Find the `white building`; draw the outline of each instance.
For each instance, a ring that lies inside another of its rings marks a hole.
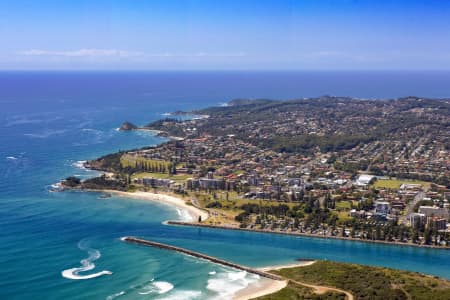
[[[375,180],[376,176],[371,175],[367,174],[363,174],[359,176],[355,183],[356,185],[361,186],[366,186],[373,182]]]
[[[420,206],[418,212],[426,215],[426,217],[436,217],[443,218],[448,220],[449,218],[449,212],[447,208],[442,208],[435,206]]]
[[[409,216],[409,220],[411,227],[420,227],[420,226],[425,224],[426,222],[426,215],[422,213],[411,213]]]

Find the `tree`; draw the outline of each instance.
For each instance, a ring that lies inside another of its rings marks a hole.
[[[294,220],[294,226],[293,224],[294,228],[298,228],[299,226],[299,221],[298,217],[295,217]]]
[[[430,243],[431,245],[432,239],[432,233],[430,229],[428,227],[426,230],[425,228],[424,236],[425,244],[429,245]]]

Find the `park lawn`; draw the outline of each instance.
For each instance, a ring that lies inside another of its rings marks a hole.
[[[141,173],[136,173],[132,175],[132,178],[142,178],[149,177],[161,179],[169,179],[177,181],[182,181],[187,180],[187,179],[192,177],[192,175],[186,174],[176,174],[172,175],[167,173],[161,173],[143,172],[139,172]]]
[[[385,268],[327,261],[319,261],[309,266],[282,269],[272,272],[284,277],[306,283],[336,287],[348,291],[354,295],[356,299],[378,300],[391,299],[412,299],[417,300],[440,299],[450,299],[450,281],[430,276],[412,272],[402,271]],[[303,299],[301,298],[292,298],[295,299]]]
[[[348,201],[338,201],[340,202],[336,202],[336,209],[339,210],[350,210],[351,208],[351,203]]]
[[[335,213],[337,214],[338,218],[339,221],[344,222],[348,221],[352,219],[353,218],[349,216],[349,212],[347,211],[336,211]]]
[[[234,221],[236,216],[243,212],[243,211],[240,207],[245,204],[256,204],[264,206],[270,206],[272,205],[277,206],[281,204],[285,204],[291,208],[294,206],[298,205],[298,203],[290,203],[274,201],[270,201],[258,199],[244,199],[240,198],[236,192],[232,191],[228,192],[228,202],[226,199],[226,192],[221,191],[217,191],[214,193],[201,192],[189,191],[188,193],[190,197],[196,198],[200,206],[209,210],[218,212],[220,214],[215,218],[210,218],[209,223],[221,223],[234,224],[238,225],[238,222]],[[222,208],[207,208],[207,205],[217,201],[222,205]],[[216,199],[214,199],[214,194],[216,195]]]
[[[385,180],[381,179],[377,179],[373,185],[374,188],[381,189],[399,189],[401,185],[405,183],[408,184],[422,184],[423,186],[428,188],[431,184],[428,182],[417,180],[397,179],[389,179]]]
[[[237,193],[233,191],[228,192],[228,202],[226,199],[226,192],[222,191],[218,191],[210,194],[206,192],[190,192],[188,193],[197,198],[201,206],[204,207],[209,203],[216,201],[221,202],[222,206],[230,209],[234,208],[238,208],[247,203],[254,204],[259,204],[263,206],[268,206],[273,205],[277,206],[281,204],[285,204],[291,208],[294,206],[299,205],[299,203],[289,202],[275,201],[271,201],[259,199],[247,199],[239,197]],[[213,198],[214,193],[218,199]]]

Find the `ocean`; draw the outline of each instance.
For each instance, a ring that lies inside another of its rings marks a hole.
[[[116,151],[160,143],[165,140],[145,132],[119,132],[115,129],[125,120],[141,125],[161,117],[167,112],[219,105],[234,98],[261,98],[284,99],[318,96],[326,94],[364,98],[392,98],[411,95],[438,97],[450,97],[450,72],[359,72],[0,72],[0,299],[230,299],[233,293],[258,280],[256,276],[176,253],[124,243],[119,237],[134,235],[194,250],[238,263],[255,267],[291,263],[300,258],[314,258],[390,267],[427,273],[450,279],[450,251],[352,242],[200,228],[187,228],[163,225],[163,220],[182,219],[185,214],[173,207],[153,202],[118,197],[100,198],[98,193],[72,192],[49,192],[51,185],[70,175],[86,178],[97,173],[82,168],[81,161]]]

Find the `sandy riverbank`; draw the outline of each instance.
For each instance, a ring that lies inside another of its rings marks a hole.
[[[209,215],[205,210],[202,210],[191,205],[187,204],[185,200],[180,198],[165,194],[155,194],[155,193],[139,191],[135,192],[124,192],[112,190],[106,191],[101,191],[121,196],[126,197],[144,200],[155,201],[162,203],[167,204],[187,212],[192,219],[188,221],[197,221],[200,215],[202,221],[208,219]]]
[[[317,261],[313,260],[310,260],[312,261],[302,261],[295,263],[283,265],[278,265],[270,266],[259,268],[258,269],[262,271],[268,272],[274,270],[278,270],[286,268],[292,268],[297,267],[308,266],[313,264]]]

